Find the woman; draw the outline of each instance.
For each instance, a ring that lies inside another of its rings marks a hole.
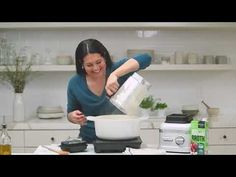
[[[123,114],[113,105],[112,105],[107,97],[113,95],[118,89],[127,79],[130,76],[136,71],[140,69],[144,69],[150,65],[151,61],[151,57],[147,54],[139,55],[129,59],[125,58],[113,63],[107,50],[102,43],[95,39],[88,39],[79,43],[75,53],[76,64],[76,68],[77,74],[71,78],[68,84],[67,93],[67,97],[68,101],[67,106],[68,120],[73,123],[81,125],[80,132],[80,137],[85,141],[89,143],[96,139],[94,124],[92,121],[87,121],[85,116],[94,116],[112,114]]]

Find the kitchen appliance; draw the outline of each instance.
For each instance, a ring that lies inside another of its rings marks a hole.
[[[190,153],[191,137],[191,126],[192,116],[188,114],[171,114],[166,117],[166,121],[165,122],[161,124],[159,131],[160,131],[160,149],[164,149],[166,152],[185,153]]]
[[[139,148],[142,142],[141,138],[140,137],[140,123],[142,120],[146,120],[146,118],[136,116],[124,115],[104,115],[100,116],[88,116],[87,119],[94,122],[95,127],[95,131],[97,138],[93,143],[95,152],[121,152],[125,151],[126,147]]]
[[[87,120],[94,121],[95,129],[96,136],[99,138],[109,140],[124,140],[136,138],[140,136],[140,123],[142,120],[146,120],[147,118],[135,116],[123,115],[102,115],[100,116],[89,116],[88,115]]]
[[[87,143],[85,141],[78,139],[69,139],[65,141],[62,141],[60,146],[63,151],[67,151],[71,153],[77,152],[81,152],[86,150],[87,146]]]
[[[110,100],[112,104],[116,106],[119,110],[128,115],[138,115],[139,105],[142,101],[144,98],[148,96],[148,90],[150,89],[151,85],[151,84],[138,74],[136,73],[133,74],[133,75],[128,78],[125,82],[113,96],[111,96]]]
[[[97,138],[93,143],[95,152],[98,153],[105,153],[124,152],[127,146],[128,147],[138,149],[139,149],[142,143],[142,141],[140,137],[137,137],[137,138],[122,140],[108,140]]]

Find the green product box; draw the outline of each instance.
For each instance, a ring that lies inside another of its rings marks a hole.
[[[208,153],[208,122],[206,121],[192,120],[191,123],[191,152],[192,154],[196,154],[203,155]]]

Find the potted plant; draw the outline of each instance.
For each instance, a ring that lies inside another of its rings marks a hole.
[[[155,105],[150,109],[153,111],[157,111],[157,117],[165,117],[166,115],[166,108],[169,106],[164,102],[156,102]]]
[[[155,100],[153,96],[151,95],[149,96],[144,98],[140,104],[139,106],[141,109],[141,114],[145,116],[149,116],[150,114],[151,109],[153,106],[155,102]]]
[[[32,73],[31,69],[32,63],[30,62],[27,63],[19,57],[17,56],[13,65],[3,64],[4,68],[2,72],[1,70],[0,80],[4,83],[6,83],[11,86],[14,90],[15,95],[13,109],[13,120],[18,122],[20,121],[24,121],[24,105],[22,95],[23,94],[26,83],[31,79]]]

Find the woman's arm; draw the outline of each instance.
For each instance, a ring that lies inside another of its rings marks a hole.
[[[78,124],[83,125],[86,121],[86,119],[84,115],[81,111],[77,110],[73,111],[69,113],[68,113],[67,117],[69,121],[75,124]]]
[[[139,55],[135,57],[128,60],[115,70],[112,72],[108,78],[105,88],[107,92],[107,94],[111,96],[113,94],[117,91],[119,87],[118,78],[123,76],[131,72],[133,72],[138,70],[141,69],[139,68],[144,69],[150,65],[151,61],[151,57],[147,54],[142,54],[144,55]]]

